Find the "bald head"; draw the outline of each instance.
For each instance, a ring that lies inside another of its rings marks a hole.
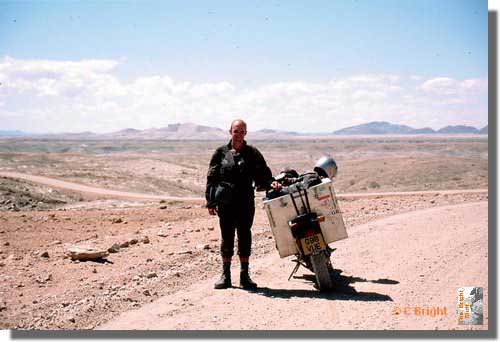
[[[233,120],[230,127],[230,131],[234,130],[233,129],[233,127],[240,126],[244,127],[244,128],[246,132],[247,126],[247,125],[245,121],[241,119],[236,119],[234,120]]]
[[[239,119],[233,121],[229,132],[231,136],[231,142],[233,147],[237,150],[239,150],[244,144],[244,137],[246,136],[247,130],[246,124],[243,120]]]

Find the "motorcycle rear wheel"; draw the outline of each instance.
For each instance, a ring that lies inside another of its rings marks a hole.
[[[312,266],[317,282],[320,291],[326,291],[332,289],[333,285],[328,265],[330,264],[329,258],[326,253],[320,253],[316,255],[311,255],[310,258]]]

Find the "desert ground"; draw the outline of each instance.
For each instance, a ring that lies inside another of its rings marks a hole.
[[[356,329],[467,330],[488,328],[488,310],[485,304],[484,324],[480,326],[459,326],[455,311],[457,288],[464,286],[484,287],[484,303],[488,299],[488,139],[482,136],[449,137],[441,136],[312,138],[303,140],[253,141],[249,135],[248,140],[262,152],[274,174],[288,166],[300,172],[310,170],[321,155],[330,154],[336,159],[339,169],[334,185],[349,237],[331,244],[336,286],[333,291],[326,293],[316,291],[310,272],[301,268],[295,277],[287,281],[294,264],[287,258],[279,258],[259,193],[253,232],[252,276],[261,288],[254,292],[243,291],[237,284],[238,261],[233,262],[234,288],[222,291],[212,289],[220,271],[218,218],[207,215],[203,199],[206,169],[213,150],[224,141],[95,141],[0,139],[0,329],[277,329]],[[97,261],[71,260],[67,249],[76,245],[92,246],[102,249],[116,248],[108,256]],[[315,320],[297,322],[288,318],[305,312]],[[445,314],[431,315],[431,308],[446,308]]]

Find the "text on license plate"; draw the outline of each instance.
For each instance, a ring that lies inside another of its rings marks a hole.
[[[303,249],[305,255],[309,255],[313,253],[314,252],[322,251],[326,249],[326,247],[321,234],[317,234],[304,238],[301,239],[301,242]]]

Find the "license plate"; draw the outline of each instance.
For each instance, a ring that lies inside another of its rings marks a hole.
[[[321,234],[317,234],[304,238],[301,239],[301,242],[303,249],[305,255],[309,255],[315,252],[317,252],[322,251],[326,249],[326,246],[323,239]]]

